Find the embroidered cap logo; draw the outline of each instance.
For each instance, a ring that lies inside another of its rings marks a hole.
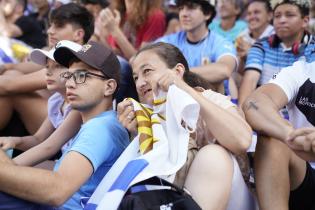
[[[86,45],[83,45],[80,51],[84,52],[84,53],[88,51],[92,46],[93,45],[88,44],[84,44]]]

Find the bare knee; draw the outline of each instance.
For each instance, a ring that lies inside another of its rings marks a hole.
[[[185,186],[192,194],[192,195],[196,200],[199,205],[204,209],[225,209],[228,202],[232,184],[233,170],[233,162],[231,157],[229,153],[222,147],[218,145],[207,145],[200,150],[197,154],[190,168],[186,179]]]

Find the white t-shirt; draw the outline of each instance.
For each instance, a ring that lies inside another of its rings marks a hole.
[[[279,86],[285,93],[288,99],[288,103],[287,108],[289,113],[289,117],[290,121],[295,128],[308,127],[315,127],[315,62],[309,63],[302,61],[297,61],[292,66],[285,68],[269,82]],[[315,168],[315,162],[313,162],[311,167]]]

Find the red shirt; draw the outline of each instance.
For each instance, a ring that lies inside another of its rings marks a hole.
[[[141,46],[142,42],[151,42],[160,37],[164,34],[166,26],[165,15],[163,11],[159,9],[156,9],[151,12],[146,22],[141,26],[139,28],[135,33],[133,33],[126,27],[124,27],[124,33],[133,46],[137,49]],[[107,40],[108,40],[109,45],[113,48],[120,48],[117,44],[115,40],[112,36],[109,36]]]

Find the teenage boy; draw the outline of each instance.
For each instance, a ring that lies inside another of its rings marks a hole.
[[[240,86],[239,103],[241,106],[246,99],[257,87],[266,83],[283,68],[291,65],[296,61],[300,59],[304,59],[309,62],[314,61],[315,59],[315,55],[314,51],[315,43],[312,35],[309,34],[306,30],[309,20],[309,11],[310,5],[308,1],[304,0],[300,1],[290,0],[283,0],[274,6],[273,11],[273,23],[276,34],[263,39],[260,41],[255,43],[249,51],[246,62],[244,75]]]
[[[17,112],[27,130],[30,134],[34,133],[38,129],[42,122],[46,118],[47,112],[46,107],[48,91],[43,91],[39,94],[34,92],[35,91],[46,88],[45,74],[46,70],[40,67],[37,69],[32,68],[35,72],[23,75],[20,73],[13,73],[14,71],[8,71],[6,75],[0,76],[0,107],[3,107],[0,111],[0,130],[4,128],[10,120],[12,115],[13,111]],[[94,30],[94,21],[93,17],[84,7],[74,3],[61,6],[57,9],[53,10],[50,16],[50,28],[47,30],[49,46],[54,47],[59,40],[68,40],[83,44],[89,40]],[[28,66],[28,63],[21,63],[19,67]]]
[[[207,26],[212,20],[215,15],[215,8],[210,4],[208,0],[178,0],[177,5],[179,9],[179,18],[181,26],[183,30],[177,33],[163,37],[157,40],[158,41],[169,43],[174,45],[182,51],[187,60],[192,72],[196,73],[216,86],[215,89],[218,90],[218,84],[222,84],[223,81],[229,79],[233,71],[237,65],[236,51],[232,43],[226,40],[220,36],[210,31]]]
[[[54,55],[55,60],[70,69],[61,75],[66,81],[66,85],[67,99],[71,107],[79,111],[84,123],[68,149],[56,164],[54,171],[50,171],[28,167],[15,166],[12,161],[6,157],[5,153],[0,150],[0,191],[5,192],[0,195],[0,209],[57,209],[67,209],[71,210],[82,209],[80,202],[81,197],[86,196],[91,196],[96,187],[127,145],[129,140],[128,133],[117,120],[116,112],[112,110],[112,101],[119,85],[120,75],[120,65],[118,59],[112,51],[102,45],[95,42],[89,42],[83,46],[79,51],[75,51],[71,43],[61,41],[57,46]]]

